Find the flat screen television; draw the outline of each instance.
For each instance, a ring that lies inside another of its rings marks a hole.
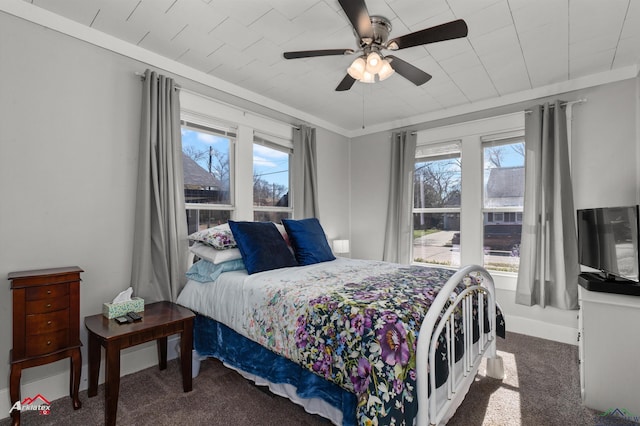
[[[638,282],[639,278],[638,222],[639,214],[637,206],[595,208],[577,210],[578,252],[579,263],[584,266],[601,271],[604,279],[613,281],[620,279]]]

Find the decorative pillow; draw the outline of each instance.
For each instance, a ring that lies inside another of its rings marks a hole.
[[[217,264],[242,258],[239,248],[232,248],[225,250],[218,250],[207,244],[199,242],[196,242],[188,249],[193,253],[200,258],[207,260],[212,263]]]
[[[297,266],[298,264],[295,258],[274,223],[270,222],[243,222],[229,221],[230,228],[236,241],[246,268],[249,274],[286,267]]]
[[[202,259],[191,266],[186,274],[187,278],[193,280],[200,282],[206,282],[215,281],[221,273],[229,271],[241,270],[245,269],[242,259],[237,259],[217,264],[212,263],[209,261]]]
[[[334,260],[335,258],[327,241],[324,231],[317,218],[309,218],[300,220],[287,219],[283,219],[282,222],[290,239],[297,260],[300,265],[307,265]]]
[[[217,249],[221,250],[238,247],[237,246],[228,224],[223,224],[214,227],[192,233],[188,238],[193,241],[198,241],[209,245]]]

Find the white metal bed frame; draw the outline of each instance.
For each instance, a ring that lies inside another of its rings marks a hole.
[[[431,339],[418,339],[416,356],[418,407],[417,425],[440,425],[446,423],[462,402],[478,370],[483,356],[487,356],[487,376],[503,380],[504,372],[502,360],[496,353],[496,309],[495,286],[491,276],[482,266],[470,265],[461,269],[452,276],[440,291],[438,295],[451,295],[447,298],[437,297],[431,306],[420,328],[420,336],[431,336]],[[429,374],[429,365],[434,365],[438,338],[444,329],[447,346],[447,359],[449,370],[449,376],[446,383],[446,400],[439,404],[436,388],[435,374]],[[454,333],[454,314],[459,306],[462,313],[462,324],[464,332],[464,353],[462,361],[462,377],[456,377]],[[469,286],[462,292],[454,296],[454,291],[458,284],[466,279],[470,274],[480,276],[479,284]],[[478,307],[478,315],[477,319],[480,332],[477,344],[473,343],[473,315],[474,297]],[[490,329],[489,333],[484,334],[484,303],[487,298]],[[429,384],[432,391],[428,396]]]

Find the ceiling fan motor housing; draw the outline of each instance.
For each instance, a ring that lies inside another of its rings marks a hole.
[[[371,16],[370,19],[372,25],[373,35],[372,40],[365,39],[359,40],[362,48],[365,49],[365,53],[367,53],[367,46],[370,51],[375,51],[377,52],[385,46],[392,28],[390,21],[386,18],[381,16]]]

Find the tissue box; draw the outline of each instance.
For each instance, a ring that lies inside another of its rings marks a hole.
[[[134,311],[135,312],[144,312],[144,299],[137,297],[133,297],[131,300],[117,303],[103,303],[103,315],[109,319],[115,318],[124,315],[128,312]]]

